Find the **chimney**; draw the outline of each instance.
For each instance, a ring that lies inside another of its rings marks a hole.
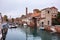
[[[26,6],[26,16],[28,13],[28,8]]]

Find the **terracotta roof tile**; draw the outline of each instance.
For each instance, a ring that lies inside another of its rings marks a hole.
[[[33,17],[39,16],[41,14],[39,13],[33,13],[32,16]]]

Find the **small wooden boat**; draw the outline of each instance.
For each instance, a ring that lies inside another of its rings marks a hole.
[[[44,27],[39,27],[39,29],[44,30]]]
[[[13,25],[9,25],[9,28],[17,28],[17,27]]]
[[[23,24],[24,28],[27,28],[27,24],[25,23]]]
[[[51,27],[51,29],[50,27],[51,31],[55,33],[56,31],[57,33],[56,29]]]
[[[60,27],[57,27],[56,25],[55,30],[58,32],[56,33],[60,33]]]
[[[22,25],[26,26],[28,24],[25,23]]]
[[[46,29],[44,30],[55,33],[56,32],[57,32],[55,28],[56,27],[51,27],[49,26],[44,28]]]
[[[18,27],[17,23],[15,26],[16,27]]]
[[[50,26],[46,27],[44,27],[45,30],[51,32],[52,30],[51,31]]]
[[[52,27],[45,27],[45,30],[50,32],[59,33],[60,35],[60,27],[56,26]]]

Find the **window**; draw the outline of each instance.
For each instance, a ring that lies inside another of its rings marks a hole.
[[[56,15],[55,16],[56,18]]]
[[[48,24],[49,26],[49,22],[48,20]]]
[[[53,16],[53,15],[52,14],[52,16]]]
[[[42,22],[42,28],[44,23],[45,22]]]
[[[48,12],[49,14],[49,11]]]

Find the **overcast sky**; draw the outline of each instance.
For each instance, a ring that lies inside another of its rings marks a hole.
[[[25,14],[25,7],[28,7],[28,11],[31,12],[32,12],[32,10],[36,8],[41,10],[41,9],[54,6],[57,8],[58,8],[59,12],[60,10],[60,0],[0,0],[0,11],[2,14],[3,15],[8,15],[9,18],[10,16],[16,18],[14,17],[19,17],[23,14]]]

